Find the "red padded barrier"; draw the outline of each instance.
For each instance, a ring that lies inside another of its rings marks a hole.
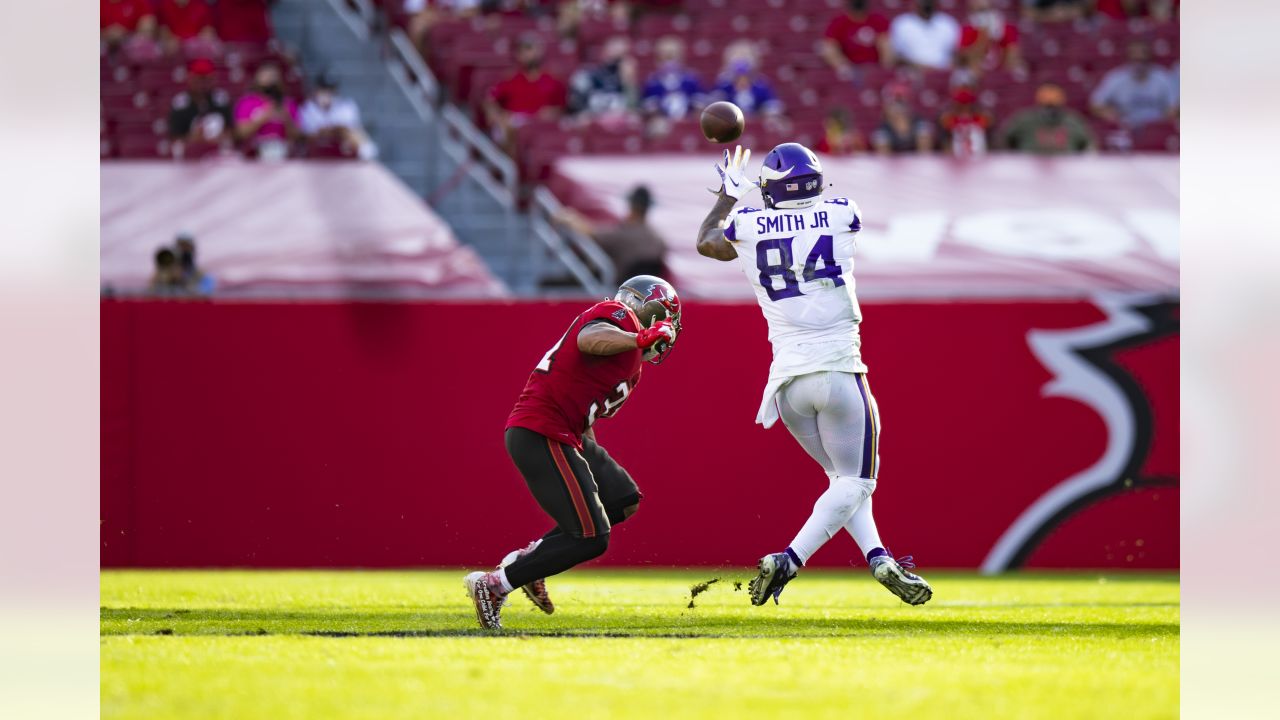
[[[102,304],[102,563],[106,566],[488,566],[548,527],[503,451],[501,426],[528,372],[585,303],[190,303],[104,300]],[[1099,459],[1110,436],[1098,412],[1077,400],[1043,395],[1052,375],[1028,348],[1027,331],[1101,326],[1117,315],[1089,302],[968,303],[867,304],[863,346],[883,418],[882,471],[874,506],[884,538],[896,553],[914,553],[923,567],[976,567],[1015,518],[1051,487]],[[642,383],[618,417],[599,423],[598,438],[635,476],[646,495],[638,516],[619,528],[603,564],[742,565],[786,545],[827,481],[781,426],[766,431],[753,424],[770,356],[764,322],[754,305],[689,303],[681,342],[666,364],[645,369]],[[1133,332],[1112,344],[1135,347],[1089,356],[1113,369],[1117,384],[1145,403],[1150,442],[1135,451],[1134,488],[1085,499],[1028,559],[1033,566],[1177,567],[1178,557],[1178,345],[1175,325],[1155,323],[1164,331]],[[857,557],[850,539],[841,535],[814,558],[816,565],[845,565]],[[1164,306],[1150,315],[1176,318],[1176,306]]]

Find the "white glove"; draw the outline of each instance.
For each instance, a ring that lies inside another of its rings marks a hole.
[[[751,150],[745,150],[740,146],[736,146],[735,151],[731,157],[729,150],[725,149],[723,164],[716,165],[716,169],[722,180],[722,191],[736,200],[740,199],[757,187],[755,182],[747,178],[745,174],[747,164],[750,158]]]

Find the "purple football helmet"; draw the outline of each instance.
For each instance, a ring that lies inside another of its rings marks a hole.
[[[817,202],[823,190],[823,177],[820,161],[812,151],[799,143],[784,143],[775,147],[764,159],[760,173],[759,186],[767,208],[794,209],[808,207]]]

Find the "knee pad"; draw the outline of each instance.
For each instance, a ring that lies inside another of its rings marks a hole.
[[[821,504],[831,508],[833,512],[843,511],[846,507],[850,513],[874,493],[876,480],[852,476],[835,476],[828,490],[821,496],[815,505]]]
[[[855,493],[861,495],[863,500],[870,497],[874,492],[877,485],[877,480],[873,478],[866,478],[854,476],[845,476],[837,475],[832,478],[832,488],[840,484],[847,483],[848,492]]]
[[[620,524],[636,512],[642,496],[639,492],[616,501],[606,508],[606,514],[612,527]]]
[[[580,550],[581,556],[580,563],[598,557],[603,554],[608,548],[610,535],[607,533],[592,537],[579,539],[577,545]]]

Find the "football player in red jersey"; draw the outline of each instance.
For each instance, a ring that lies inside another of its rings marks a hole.
[[[545,613],[555,610],[546,590],[545,579],[601,555],[608,547],[610,529],[634,513],[642,496],[630,475],[595,442],[592,426],[597,419],[615,415],[640,380],[643,360],[659,363],[669,354],[681,329],[681,303],[672,285],[656,276],[640,275],[623,282],[613,299],[600,302],[579,315],[535,367],[506,424],[505,447],[539,505],[557,524],[550,532],[523,549],[509,554],[495,572],[473,572],[464,579],[482,628],[501,628],[500,611],[508,593],[518,586]]]

